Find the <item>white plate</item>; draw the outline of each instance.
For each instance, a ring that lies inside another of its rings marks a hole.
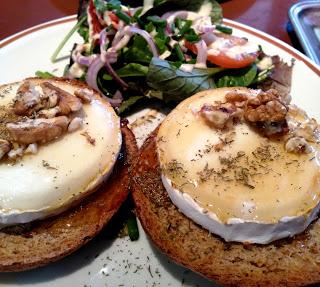
[[[140,225],[140,237],[138,241],[132,242],[127,238],[112,240],[106,240],[107,228],[98,237],[78,251],[64,259],[45,267],[17,274],[0,274],[0,286],[7,286],[141,286],[199,286],[208,287],[217,286],[196,274],[172,263],[169,259],[158,252],[147,238]],[[61,75],[64,67],[68,62],[68,57],[73,44],[82,40],[75,34],[60,54],[62,60],[54,64],[50,63],[50,57],[60,41],[75,23],[75,15],[53,21],[34,27],[12,36],[0,42],[0,84],[17,81],[34,75],[35,71],[39,70],[52,72],[57,75]],[[234,34],[245,37],[261,45],[266,53],[270,55],[278,54],[281,58],[288,62],[295,58],[295,65],[293,71],[293,79],[292,92],[293,102],[305,109],[312,116],[319,118],[320,68],[303,55],[288,45],[264,33],[249,27],[226,19],[224,23],[234,28]]]

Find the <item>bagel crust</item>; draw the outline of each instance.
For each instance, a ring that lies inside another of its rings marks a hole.
[[[162,183],[158,158],[156,151],[156,140],[157,130],[155,130],[145,142],[140,151],[139,157],[134,169],[133,177],[134,181],[132,190],[138,216],[144,229],[159,249],[177,263],[182,265],[206,277],[211,280],[227,286],[302,286],[320,282],[320,224],[318,219],[303,233],[291,238],[276,241],[266,245],[230,243],[210,233],[182,214],[172,203]]]

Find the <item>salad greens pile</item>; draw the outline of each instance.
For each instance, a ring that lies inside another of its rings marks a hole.
[[[74,28],[82,37],[85,43],[75,45],[72,54],[70,63],[66,71],[66,76],[86,81],[88,85],[104,94],[120,114],[141,100],[148,98],[155,98],[168,102],[176,103],[200,91],[212,88],[234,86],[249,86],[264,80],[272,69],[272,65],[262,69],[257,65],[262,58],[259,50],[246,52],[241,49],[247,45],[248,40],[231,35],[232,29],[222,25],[222,10],[219,4],[213,0],[168,0],[146,1],[142,7],[132,7],[122,5],[119,0],[90,0],[82,9],[78,16],[78,23]],[[61,46],[51,58],[54,62]],[[210,46],[215,48],[210,52]],[[233,53],[238,53],[240,47],[240,55]]]

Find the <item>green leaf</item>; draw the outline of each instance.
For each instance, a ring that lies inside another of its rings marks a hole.
[[[217,82],[217,87],[226,87],[243,86],[245,87],[250,85],[255,80],[257,73],[257,68],[255,64],[252,64],[250,67],[241,69],[231,70],[227,70],[226,73],[228,73],[219,78]]]
[[[88,43],[89,41],[89,28],[87,26],[83,25],[79,27],[78,31],[79,35],[83,38],[85,43]]]
[[[160,54],[164,53],[167,49],[166,42],[167,44],[167,39],[162,37],[155,36],[154,39],[154,41],[157,47]]]
[[[118,0],[111,0],[107,1],[103,0],[94,0],[93,2],[95,7],[98,12],[103,13],[108,10],[120,10],[121,8],[121,2]]]
[[[210,15],[214,24],[218,24],[222,23],[222,9],[218,2],[214,0],[168,0],[162,2],[158,5],[150,9],[141,17],[144,22],[148,18],[146,17],[156,15],[161,16],[167,12],[179,10],[184,10],[189,11],[198,12],[202,9],[200,8],[209,7],[206,5],[210,5]]]
[[[48,79],[53,78],[56,76],[51,73],[46,71],[36,71],[35,74],[38,77],[44,79]]]
[[[212,9],[210,14],[212,21],[212,23],[217,24],[221,24],[223,19],[223,13],[222,8],[218,2],[216,1],[212,1]]]
[[[133,105],[139,100],[144,97],[142,96],[132,96],[134,97],[130,97],[129,99],[122,102],[118,110],[119,114],[123,113],[125,111],[131,107]]]
[[[215,87],[212,75],[221,71],[221,68],[204,69],[200,69],[194,68],[192,72],[186,72],[182,70],[177,68],[166,61],[158,58],[153,58],[150,64],[149,69],[147,76],[147,84],[152,88],[164,92],[166,101],[180,101],[192,95],[197,92],[204,90],[210,89]]]
[[[131,46],[124,53],[124,58],[126,62],[134,62],[145,63],[149,64],[152,58],[152,54],[147,43],[145,39],[139,35],[135,35],[133,39],[133,42]]]
[[[116,71],[119,76],[122,77],[129,77],[142,76],[146,76],[148,72],[148,67],[137,63],[132,63],[128,64],[122,68]]]

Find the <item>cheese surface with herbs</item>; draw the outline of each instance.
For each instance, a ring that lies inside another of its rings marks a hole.
[[[230,129],[216,129],[206,123],[199,114],[201,106],[218,101],[224,101],[224,96],[233,89],[224,88],[200,93],[186,100],[170,113],[160,127],[157,138],[157,150],[160,163],[163,183],[170,197],[177,207],[186,215],[210,231],[219,235],[228,241],[234,241],[264,243],[301,232],[314,219],[319,208],[320,194],[319,144],[314,143],[308,153],[292,153],[287,151],[282,140],[271,140],[260,134],[253,128],[245,122],[239,122]],[[243,93],[250,93],[250,90],[242,89]]]

